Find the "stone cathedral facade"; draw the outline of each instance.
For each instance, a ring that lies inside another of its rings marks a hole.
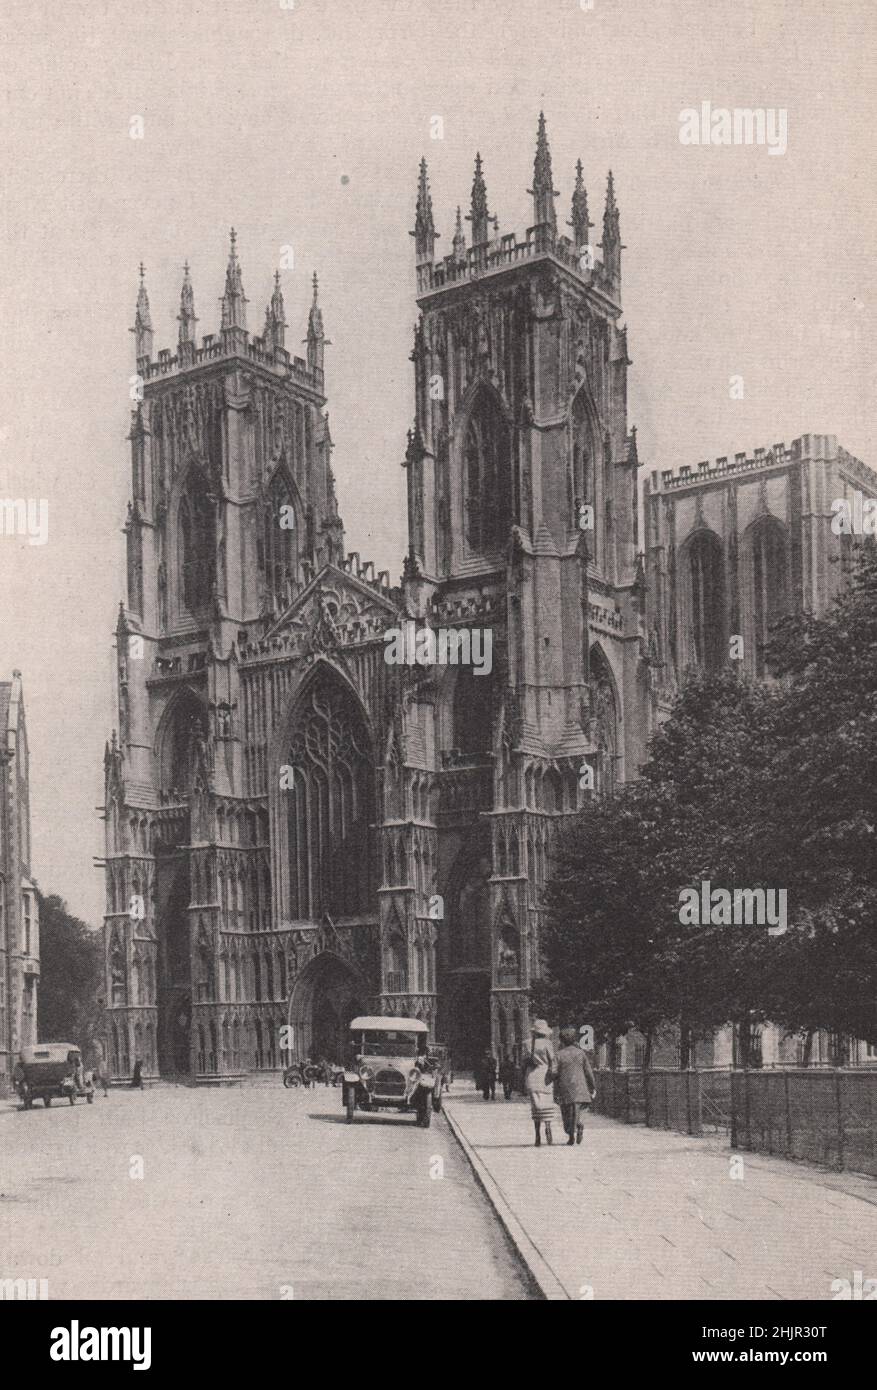
[[[332,475],[323,363],[325,336],[315,278],[304,360],[289,354],[279,274],[258,337],[248,332],[242,272],[233,233],[218,331],[197,341],[194,293],[187,267],[181,289],[177,351],[154,351],[150,308],[142,269],[134,329],[138,387],[131,427],[131,498],[126,525],[128,592],[117,622],[119,728],[106,749],[106,1044],[112,1075],[126,1077],[139,1056],[146,1075],[187,1074],[203,1081],[281,1066],[290,1056],[340,1055],[346,1023],[356,1011],[420,1016],[465,1067],[486,1044],[519,1055],[528,1031],[528,990],[540,971],[540,899],[553,832],[590,794],[636,773],[654,712],[637,527],[637,447],[627,419],[628,346],[621,305],[621,235],[610,173],[597,256],[580,163],[575,174],[567,233],[561,227],[545,125],[540,116],[532,184],[532,227],[500,236],[478,156],[467,219],[458,210],[449,253],[440,258],[426,163],[420,166],[413,237],[419,318],[414,339],[414,411],[405,454],[409,541],[399,585],[347,548]],[[490,638],[490,671],[454,661],[388,663],[388,632],[427,630]]]

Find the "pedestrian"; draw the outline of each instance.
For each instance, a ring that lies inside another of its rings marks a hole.
[[[516,1070],[514,1061],[509,1054],[505,1054],[500,1065],[499,1072],[499,1079],[502,1085],[505,1100],[509,1101],[512,1097],[514,1084],[516,1077]]]
[[[551,1040],[551,1030],[544,1019],[536,1019],[531,1026],[531,1049],[524,1061],[525,1080],[524,1084],[530,1100],[531,1114],[535,1129],[535,1146],[541,1146],[541,1127],[544,1123],[546,1143],[551,1146],[553,1139],[551,1126],[556,1114],[553,1085],[555,1055]]]
[[[102,1086],[104,1097],[108,1097],[108,1073],[103,1059],[99,1058],[95,1064],[93,1075],[95,1087]]]
[[[132,1078],[130,1084],[131,1088],[135,1088],[144,1089],[144,1084],[142,1074],[142,1068],[143,1066],[141,1058],[136,1058]]]
[[[577,1043],[576,1028],[566,1027],[560,1030],[561,1047],[555,1060],[555,1094],[560,1107],[568,1146],[582,1142],[584,1113],[591,1104],[596,1094],[596,1082],[592,1068],[585,1052]]]
[[[495,1099],[497,1072],[497,1061],[490,1048],[487,1047],[479,1063],[476,1073],[476,1084],[482,1092],[485,1101]]]

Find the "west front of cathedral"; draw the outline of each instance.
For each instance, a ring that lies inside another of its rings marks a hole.
[[[528,993],[540,970],[541,901],[555,828],[592,797],[635,775],[684,661],[702,658],[717,614],[736,616],[712,501],[752,480],[745,468],[672,479],[648,503],[647,555],[639,553],[636,436],[627,421],[628,342],[622,319],[620,219],[610,173],[597,255],[580,164],[577,169],[566,234],[561,228],[544,121],[540,117],[532,188],[533,224],[523,235],[498,235],[478,157],[467,219],[458,213],[450,253],[438,260],[428,172],[421,164],[413,232],[418,316],[413,352],[415,404],[407,446],[408,548],[399,585],[347,548],[333,480],[324,377],[325,334],[315,277],[304,359],[291,356],[279,273],[259,337],[248,332],[241,262],[232,233],[219,331],[197,340],[194,292],[187,267],[181,289],[177,352],[154,351],[150,306],[142,273],[134,328],[139,389],[131,426],[131,497],[126,525],[128,583],[116,630],[119,725],[106,749],[106,1051],[112,1076],[125,1078],[140,1058],[145,1076],[230,1077],[309,1056],[341,1057],[347,1023],[358,1012],[419,1017],[465,1068],[487,1047],[519,1057],[529,1035]],[[490,636],[491,663],[388,661],[388,632],[453,631],[460,652]],[[797,521],[782,514],[780,479],[800,464],[786,452],[761,459],[761,507],[792,535]],[[786,565],[783,594],[794,601],[796,548],[772,530],[760,564]],[[697,490],[707,501],[689,505],[693,545],[675,527]],[[646,617],[646,573],[662,607]],[[719,560],[700,535],[717,535]]]

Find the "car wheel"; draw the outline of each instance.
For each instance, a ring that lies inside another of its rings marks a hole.
[[[439,1113],[442,1107],[442,1099],[441,1092],[439,1090],[433,1094],[432,1101],[432,1108],[434,1112]]]
[[[52,1099],[51,1096],[47,1095],[43,1097],[44,1103],[45,1108],[50,1108]]]
[[[354,1120],[356,1103],[355,1087],[349,1086],[345,1089],[344,1098],[347,1122],[351,1124]]]
[[[94,1098],[93,1093],[87,1093],[87,1103],[92,1105]]]
[[[293,1074],[284,1077],[283,1084],[285,1088],[298,1088],[302,1085],[300,1076]]]

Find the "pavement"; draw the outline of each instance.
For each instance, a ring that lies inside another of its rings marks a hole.
[[[15,1101],[0,1101],[0,1279],[47,1279],[49,1299],[522,1300],[539,1297],[444,1120],[437,1116],[428,1131],[416,1127],[413,1116],[384,1112],[345,1123],[338,1089],[284,1090],[278,1081],[272,1086],[196,1089],[159,1083],[143,1091],[111,1090],[109,1097],[22,1112]]]
[[[521,1098],[485,1102],[469,1082],[457,1081],[444,1102],[446,1115],[483,1188],[545,1299],[661,1299],[832,1300],[843,1296],[844,1279],[852,1291],[877,1274],[877,1180],[853,1174],[839,1174],[762,1155],[733,1152],[720,1141],[624,1124],[591,1113],[586,1117],[583,1145],[569,1148],[558,1118],[552,1146],[535,1147],[528,1102]]]

